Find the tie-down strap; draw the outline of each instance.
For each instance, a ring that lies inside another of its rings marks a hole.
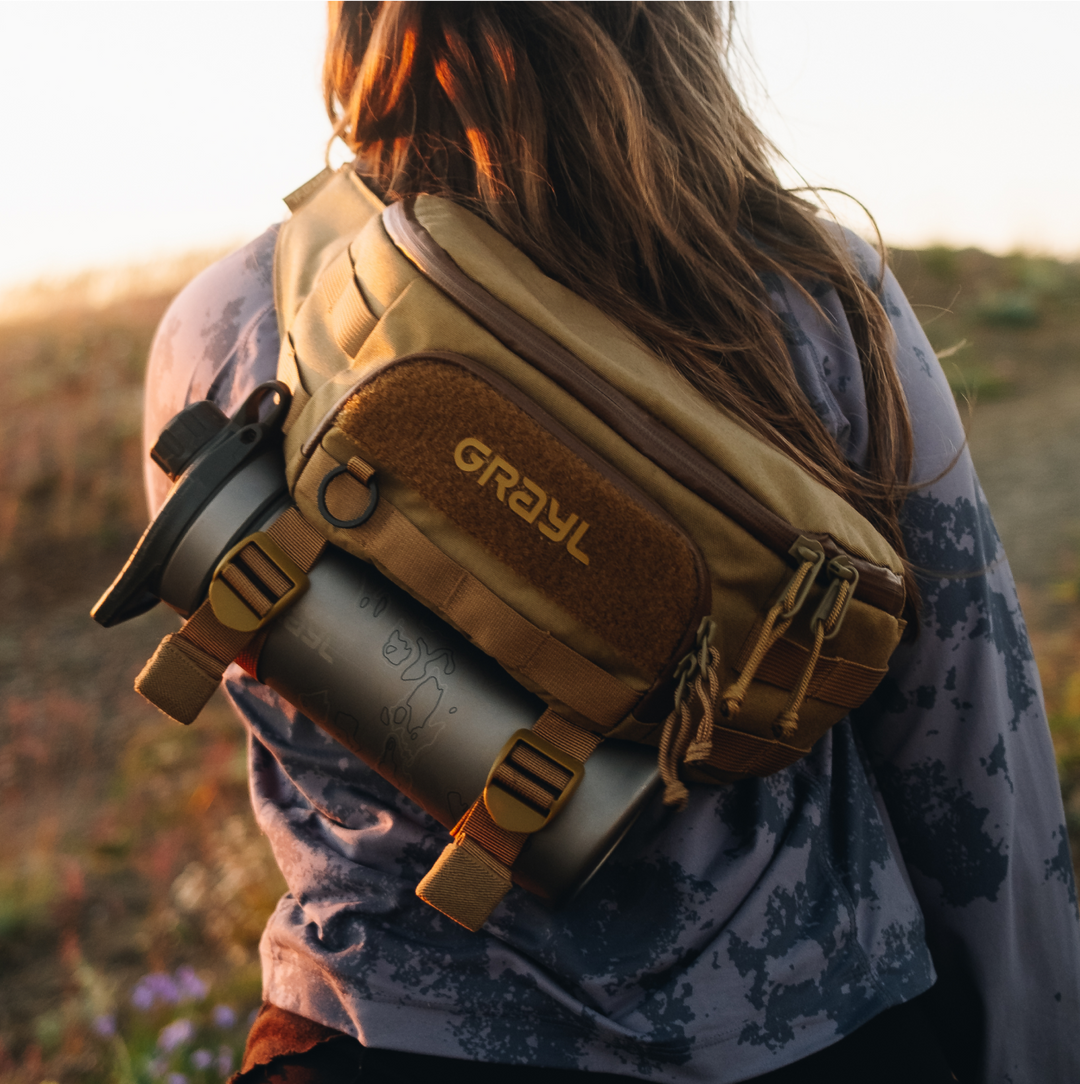
[[[583,775],[583,764],[602,740],[601,736],[579,729],[548,709],[529,730],[516,732],[496,759],[483,792],[452,831],[453,839],[415,890],[420,898],[472,932],[477,932],[512,886],[511,869],[531,833],[543,827],[561,808]]]
[[[309,572],[327,542],[308,525],[295,507],[286,509],[265,532],[250,534],[224,556],[213,576],[208,597],[178,631],[165,637],[136,680],[135,690],[174,720],[187,724],[193,722],[218,686],[225,669],[252,643],[266,624],[307,589]]]

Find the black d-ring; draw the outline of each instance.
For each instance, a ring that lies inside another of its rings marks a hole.
[[[341,529],[351,529],[362,525],[371,517],[375,510],[379,499],[378,489],[374,475],[369,479],[366,484],[370,494],[369,502],[363,512],[357,518],[350,520],[341,520],[331,514],[326,505],[325,495],[329,483],[340,474],[349,472],[346,465],[338,465],[326,474],[320,483],[317,495],[317,506],[320,513],[331,525]]]

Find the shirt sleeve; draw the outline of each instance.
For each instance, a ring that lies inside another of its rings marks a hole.
[[[901,645],[878,692],[857,714],[856,723],[926,921],[927,938],[940,979],[931,992],[939,1034],[961,1081],[1080,1081],[1080,1047],[1075,1034],[1080,1015],[1080,929],[1068,838],[1039,679],[1010,570],[970,458],[952,396],[935,354],[890,272],[881,295],[897,336],[897,364],[910,409],[916,445],[914,484],[902,514],[903,535],[921,590],[921,627],[915,641]]]
[[[227,414],[233,413],[258,384],[275,378],[279,343],[272,287],[273,258],[278,226],[274,226],[249,244],[204,270],[177,295],[159,325],[149,355],[144,406],[144,452],[148,452],[169,419],[191,402],[210,398]],[[145,455],[144,480],[151,517],[157,514],[171,483],[161,470]]]

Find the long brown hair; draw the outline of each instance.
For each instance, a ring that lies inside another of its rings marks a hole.
[[[898,519],[912,463],[912,429],[890,350],[891,328],[873,289],[859,275],[833,228],[818,218],[814,206],[782,188],[769,160],[770,144],[744,108],[725,68],[732,18],[711,2],[370,2],[332,3],[323,88],[336,133],[357,153],[359,167],[388,200],[428,193],[453,199],[483,217],[552,276],[625,324],[693,384],[852,503],[904,554]],[[776,274],[809,297],[807,285],[830,282],[842,301],[859,351],[869,411],[869,455],[862,471],[850,465],[797,384],[780,322],[767,300],[763,278]]]

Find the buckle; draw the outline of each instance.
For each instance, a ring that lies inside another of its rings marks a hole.
[[[219,563],[213,574],[208,595],[214,615],[222,625],[239,632],[256,632],[306,591],[309,585],[308,576],[270,536],[263,532],[254,532],[232,547]],[[250,545],[257,551],[244,559],[240,555]]]
[[[510,832],[533,833],[543,828],[562,808],[584,776],[584,764],[531,730],[523,729],[514,733],[497,756],[489,773],[483,795],[488,812],[498,826]],[[496,778],[502,765],[507,765],[530,791],[529,796],[508,789],[514,784],[504,778]],[[542,770],[554,765],[563,771],[556,773],[545,771],[543,775],[529,767],[538,767],[536,753],[542,760],[538,763]],[[557,784],[550,779],[552,774],[564,774],[569,777]]]

